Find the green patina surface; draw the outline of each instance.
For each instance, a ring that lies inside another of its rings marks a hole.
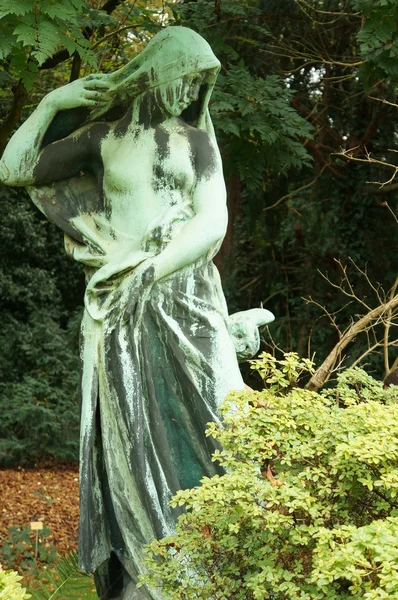
[[[178,489],[198,485],[202,476],[211,476],[218,471],[210,456],[216,443],[204,435],[206,423],[219,418],[217,408],[229,390],[243,388],[235,351],[244,359],[258,346],[258,326],[274,319],[268,311],[240,313],[229,318],[217,270],[211,261],[224,236],[227,222],[226,198],[221,161],[208,109],[208,105],[220,65],[206,41],[190,29],[170,26],[152,39],[142,53],[120,70],[108,75],[92,75],[50,92],[10,141],[0,164],[0,178],[9,185],[26,186],[33,201],[50,220],[64,231],[66,251],[85,268],[87,284],[82,332],[81,506],[79,546],[80,565],[95,574],[99,594],[112,587],[102,598],[162,598],[160,590],[134,589],[137,576],[142,570],[143,544],[172,532],[178,512],[169,507],[169,498]]]

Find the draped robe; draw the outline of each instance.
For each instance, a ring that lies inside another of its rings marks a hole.
[[[227,310],[218,272],[212,261],[216,246],[195,262],[148,286],[141,285],[139,273],[151,259],[162,251],[194,215],[193,200],[189,194],[181,194],[179,201],[149,223],[138,250],[129,237],[128,222],[135,219],[133,202],[124,227],[112,220],[112,196],[105,208],[95,175],[84,173],[52,184],[28,187],[28,192],[39,209],[65,233],[65,244],[68,254],[84,265],[87,283],[81,341],[82,373],[81,386],[80,504],[79,563],[86,572],[95,572],[112,554],[116,555],[134,582],[142,569],[144,544],[173,532],[178,512],[169,506],[170,497],[179,489],[198,485],[203,476],[210,477],[220,471],[211,458],[216,443],[205,435],[206,423],[219,420],[217,408],[230,389],[243,389],[234,347],[226,326]],[[169,27],[154,38],[137,58],[109,77],[119,89],[115,102],[126,102],[147,87],[158,101],[177,101],[179,76],[205,71],[206,75],[197,105],[189,108],[184,118],[191,123],[189,113],[195,117],[195,126],[215,138],[208,110],[208,103],[220,65],[205,40],[185,27]],[[90,121],[87,112],[73,109],[57,116],[44,137],[44,145],[63,137]],[[178,84],[167,87],[167,82],[174,77]],[[152,599],[161,598],[156,591],[150,591]],[[103,117],[94,114],[92,122]]]
[[[55,185],[51,202],[46,189],[45,205],[36,189],[35,203],[65,230],[65,243],[68,253],[85,266],[87,278],[81,345],[82,369],[81,391],[80,504],[79,553],[80,567],[92,573],[114,552],[134,580],[142,570],[143,545],[173,532],[178,511],[169,507],[170,498],[177,490],[198,485],[203,476],[211,477],[219,471],[210,458],[216,443],[205,435],[206,423],[218,420],[217,408],[230,389],[243,389],[234,347],[226,326],[227,310],[218,272],[211,259],[215,249],[197,261],[144,289],[137,284],[136,271],[167,246],[193,214],[192,199],[186,198],[148,226],[140,251],[126,254],[126,260],[120,260],[120,248],[129,248],[128,233],[112,226],[112,216],[90,205],[90,213],[82,212],[82,200],[87,210],[91,191],[84,178],[76,178],[72,186],[74,194],[69,196],[69,208],[60,205]],[[117,249],[117,259],[113,260],[112,247]]]

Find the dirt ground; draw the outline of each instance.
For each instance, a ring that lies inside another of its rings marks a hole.
[[[25,469],[21,467],[14,469],[0,470],[0,545],[7,539],[9,528],[13,526],[29,527],[31,521],[43,521],[43,525],[50,528],[50,536],[45,540],[55,546],[58,553],[63,554],[77,548],[77,536],[79,511],[78,496],[78,467],[73,465],[61,465],[54,462],[31,469]]]

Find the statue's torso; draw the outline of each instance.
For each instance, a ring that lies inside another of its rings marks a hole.
[[[104,202],[111,226],[131,238],[137,249],[141,247],[142,241],[152,224],[191,206],[195,177],[194,155],[191,140],[194,130],[175,119],[171,119],[156,127],[147,129],[140,127],[130,128],[121,135],[117,132],[117,127],[112,128],[101,144],[101,155],[103,166],[103,186]]]

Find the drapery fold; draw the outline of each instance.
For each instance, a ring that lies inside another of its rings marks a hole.
[[[218,273],[213,263],[209,262],[198,266],[192,265],[153,285],[148,293],[129,300],[127,320],[116,305],[102,321],[95,321],[86,310],[82,328],[83,374],[82,378],[81,513],[79,544],[81,567],[93,573],[113,551],[133,576],[142,569],[142,546],[153,539],[163,537],[173,531],[178,512],[169,506],[170,497],[179,489],[197,486],[204,475],[210,477],[220,471],[210,458],[216,446],[213,440],[205,436],[206,423],[218,420],[217,407],[229,390],[243,387],[236,361],[235,351],[225,324],[226,314]],[[112,310],[119,312],[113,319]]]

